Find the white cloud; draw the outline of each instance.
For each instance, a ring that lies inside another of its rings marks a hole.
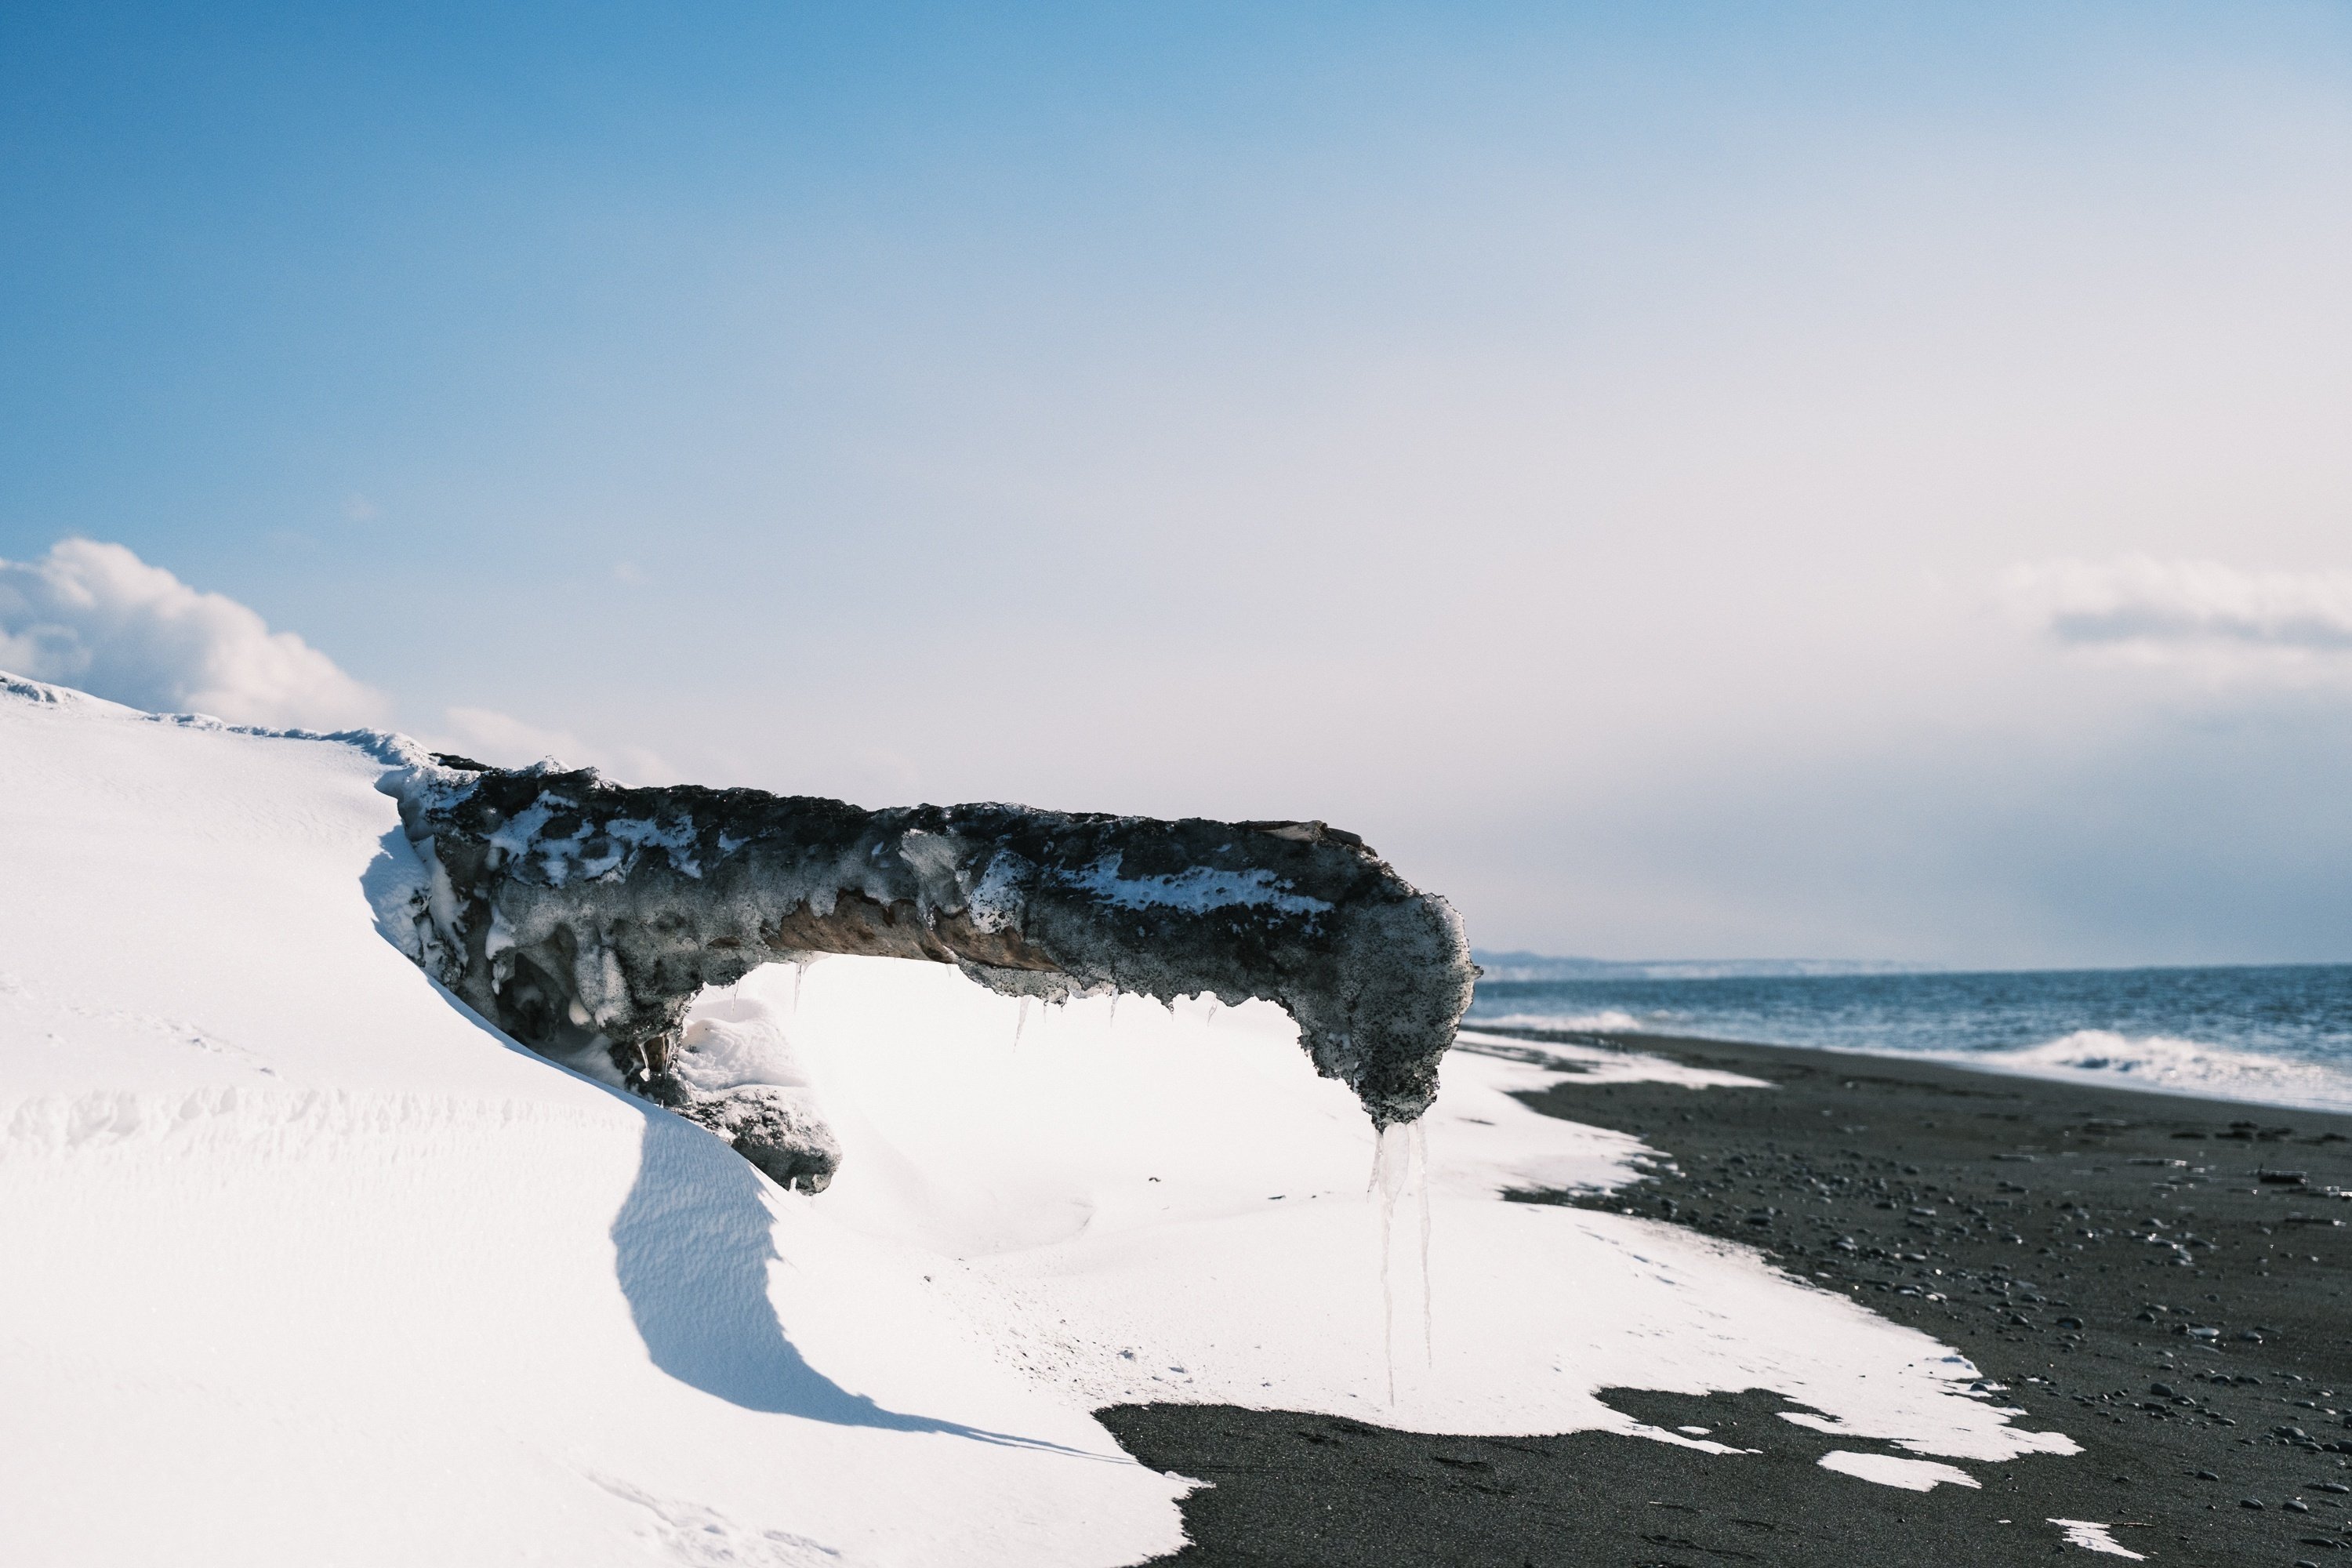
[[[325,655],[291,632],[272,632],[257,612],[220,594],[200,592],[119,544],[71,538],[56,543],[41,561],[0,563],[0,667],[152,711],[201,711],[236,722],[331,729],[381,721],[386,706],[382,695],[352,679]]]
[[[589,766],[618,783],[641,785],[679,782],[681,774],[656,752],[635,746],[601,747],[585,742],[569,732],[541,728],[494,710],[453,706],[446,710],[446,731],[428,741],[434,750],[455,752],[501,766],[523,766],[550,758],[567,766]]]
[[[2004,598],[2039,628],[2065,645],[2114,650],[2144,658],[2303,663],[2323,657],[2352,655],[2352,572],[2248,572],[2207,560],[2162,561],[2137,555],[2106,563],[2063,561],[2019,565],[2004,575]]]

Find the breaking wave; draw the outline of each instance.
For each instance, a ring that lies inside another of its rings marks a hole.
[[[1605,1033],[1654,1032],[1641,1019],[1629,1013],[1614,1009],[1570,1015],[1521,1013],[1465,1019],[1466,1026],[1497,1026],[1549,1030],[1565,1033]]]
[[[2352,1110],[2352,1073],[2336,1066],[2164,1036],[2129,1037],[2111,1030],[2084,1029],[2037,1046],[1987,1052],[1937,1052],[1939,1059],[1991,1070],[2090,1083],[2118,1083],[2138,1089],[2221,1100],[2340,1111]]]

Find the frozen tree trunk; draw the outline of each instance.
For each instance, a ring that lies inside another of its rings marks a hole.
[[[743,1085],[713,1094],[698,1089],[680,1022],[702,987],[731,984],[762,963],[843,952],[950,963],[994,992],[1048,1000],[1128,991],[1168,1002],[1188,994],[1273,1001],[1288,1011],[1318,1072],[1349,1084],[1379,1127],[1416,1119],[1428,1105],[1475,973],[1459,920],[1443,900],[1416,891],[1356,837],[1318,823],[1171,821],[984,805],[868,811],[831,800],[696,787],[623,789],[585,772],[495,770],[444,755],[399,786],[404,830],[431,868],[431,898],[414,914],[418,960],[518,1040],[703,1121],[782,1184],[821,1190],[840,1157],[828,1131],[791,1095]]]

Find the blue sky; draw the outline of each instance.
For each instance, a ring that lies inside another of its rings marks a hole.
[[[107,541],[298,634],[382,698],[383,718],[487,750],[549,742],[617,770],[890,801],[991,797],[1166,814],[1328,816],[1462,904],[1481,943],[1610,954],[1844,954],[1980,963],[2352,958],[2352,655],[2332,641],[2352,550],[2352,14],[2340,5],[1726,6],[472,6],[352,14],[10,6],[0,31],[0,558],[30,563],[65,536]]]

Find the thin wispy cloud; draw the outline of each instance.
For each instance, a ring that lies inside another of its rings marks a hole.
[[[0,670],[68,686],[149,711],[205,713],[236,722],[327,730],[388,723],[390,705],[384,695],[357,680],[294,632],[273,631],[255,610],[220,593],[199,591],[119,543],[68,538],[32,563],[0,560]],[[676,782],[679,773],[656,753],[637,745],[602,745],[488,708],[455,705],[425,738],[432,746],[509,766],[547,760],[590,767],[633,784]]]
[[[120,544],[68,538],[35,562],[0,561],[0,667],[150,710],[203,712],[236,722],[330,729],[380,722],[388,707],[383,695],[348,675],[332,659],[292,632],[271,631],[260,614],[224,595],[199,591]]]
[[[2018,565],[2006,574],[2001,586],[2007,603],[2041,631],[2063,645],[2159,658],[2260,660],[2297,664],[2352,656],[2352,572],[2247,571],[2211,561],[2156,559],[2137,555],[2109,562],[2062,561]]]

